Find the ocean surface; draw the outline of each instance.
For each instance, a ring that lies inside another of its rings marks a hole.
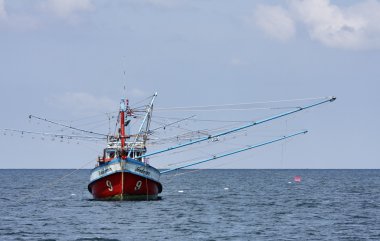
[[[81,170],[68,176],[74,170],[0,170],[0,240],[380,240],[380,170],[203,170],[199,171],[189,170],[173,175],[162,176],[163,189],[161,201],[93,201],[87,190],[90,170]],[[294,182],[295,175],[301,176],[302,180],[298,183]]]

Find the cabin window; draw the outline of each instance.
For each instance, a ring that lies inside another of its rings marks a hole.
[[[106,150],[105,153],[105,159],[110,159],[115,158],[116,151],[113,149],[108,149],[110,150]]]

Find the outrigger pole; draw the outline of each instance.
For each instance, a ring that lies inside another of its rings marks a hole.
[[[267,145],[276,142],[290,138],[297,136],[298,135],[305,134],[309,131],[303,131],[301,132],[300,132],[285,136],[269,141],[258,144],[253,146],[249,146],[245,148],[240,149],[235,151],[220,155],[214,156],[210,158],[192,163],[185,165],[181,166],[171,169],[159,172],[162,174],[170,172],[188,167],[207,162],[217,159],[236,154],[242,152],[252,149]]]
[[[82,129],[81,129],[74,127],[61,123],[57,122],[44,118],[40,117],[31,114],[29,115],[29,119],[30,119],[34,118],[40,120],[56,125],[71,129],[79,131],[86,133],[108,137],[108,135],[91,131],[86,130]]]
[[[290,111],[279,114],[262,120],[252,122],[252,123],[233,129],[213,135],[209,135],[209,136],[192,141],[165,149],[142,155],[136,158],[152,156],[158,154],[164,153],[165,152],[170,151],[187,146],[215,138],[229,134],[258,125],[267,122],[286,116],[305,110],[330,102],[336,101],[336,97],[332,96],[334,97],[328,97],[328,99],[309,105],[303,107],[299,107],[295,110]]]

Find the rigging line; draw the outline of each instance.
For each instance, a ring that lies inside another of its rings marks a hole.
[[[241,120],[224,120],[208,119],[194,119],[191,121],[198,122],[196,121],[201,122],[219,122],[223,123],[221,122],[234,123],[247,123],[252,121],[250,120],[243,121]],[[163,117],[155,116],[155,118],[164,119],[180,119],[182,118],[178,118],[172,117],[174,118],[168,117]]]
[[[261,101],[246,103],[231,104],[217,105],[198,106],[184,107],[178,107],[160,108],[156,109],[156,111],[161,110],[169,110],[195,108],[205,108],[216,107],[235,106],[245,105],[262,104],[272,103],[291,102],[299,101],[312,100],[317,100],[328,99],[331,97],[315,97],[311,98],[305,98],[297,99],[281,100],[265,101]]]
[[[190,147],[174,152],[167,154],[168,155],[172,156],[183,153],[196,150],[199,152],[204,154],[208,156],[212,155],[211,153],[204,151],[201,150],[206,148],[203,147],[205,146],[199,146],[195,147]],[[214,142],[210,143],[213,144],[218,144],[220,143]],[[222,141],[219,142],[222,143]],[[186,161],[184,162],[189,162],[187,161]],[[159,154],[158,157],[160,156]]]
[[[219,143],[224,144],[228,144],[224,142],[235,140],[233,139],[236,139],[236,137],[243,136],[247,136],[248,134],[249,133],[245,132],[243,133],[237,134],[230,137],[225,137],[222,139],[217,138],[213,139],[211,139],[212,143],[216,143],[217,144]],[[175,139],[169,140],[171,139],[162,139],[160,140],[153,141],[149,144],[161,145],[163,145],[159,143],[174,142],[179,142]],[[277,137],[280,135],[266,135],[264,136],[260,136],[263,137]],[[193,140],[197,138],[195,138],[183,138],[180,140]],[[193,150],[198,148],[196,147],[191,147],[193,148],[189,148],[189,150]],[[258,136],[256,135],[250,134],[252,136]],[[180,152],[173,152],[176,153],[182,153]],[[199,136],[198,138],[200,138]],[[202,146],[201,148],[203,148]]]
[[[56,184],[66,178],[72,175],[82,169],[94,161],[92,160],[83,164],[83,165],[69,173],[63,176],[52,181],[43,187],[37,190],[31,194],[27,195],[25,195],[22,199],[14,201],[18,204],[21,204],[21,202],[30,197],[32,197],[36,195],[43,190],[52,186]]]
[[[97,135],[106,136],[107,136],[106,134],[96,133],[98,132],[89,131],[77,128],[67,125],[53,121],[47,119],[32,115],[29,115],[29,119],[34,118],[47,122],[53,124],[64,127],[75,130],[83,132]]]
[[[40,132],[28,131],[23,130],[9,129],[3,129],[4,131],[8,131],[15,132],[23,134],[32,134],[41,135],[57,137],[69,137],[83,139],[92,139],[103,140],[107,138],[101,137],[86,136],[74,135],[61,134],[49,133]]]
[[[115,111],[113,112],[106,112],[99,114],[88,116],[72,120],[68,120],[62,119],[58,121],[61,121],[70,122],[70,123],[79,121],[83,120],[90,119],[97,117],[106,115],[111,114],[116,114],[117,112]]]
[[[215,167],[219,167],[224,166],[230,163],[230,161],[225,161],[220,164],[214,165],[209,166],[207,169],[201,168],[203,169],[197,169],[193,170],[189,169],[189,171],[185,171],[185,169],[183,172],[170,175],[165,175],[165,177],[172,177],[168,180],[170,180],[170,183],[176,175],[177,176],[188,174],[190,173],[197,172],[206,171],[212,168],[213,170]],[[237,161],[240,161],[245,160],[241,158]]]
[[[91,127],[93,129],[99,127],[103,127],[113,119],[114,119],[114,117],[109,119],[103,119],[105,120],[89,123],[80,125],[82,126],[86,125],[89,129]]]
[[[232,139],[227,139],[215,141],[213,141],[207,145],[211,145],[210,144],[214,146],[221,145],[225,145],[234,147],[234,149],[230,149],[222,151],[224,152],[211,153],[203,151],[201,150],[204,149],[204,146],[201,146],[189,148],[182,151],[178,151],[173,153],[168,154],[170,155],[173,155],[182,153],[190,151],[199,150],[196,152],[199,152],[205,154],[207,158],[207,156],[213,156],[221,154],[225,152],[229,152],[235,150],[236,148],[240,148],[242,147],[241,143],[240,145],[228,143],[228,141],[230,141],[237,137],[244,135],[242,132],[240,135],[236,135],[232,137],[230,138]],[[196,158],[192,158],[192,159],[174,163],[170,164],[167,165],[169,166],[176,165],[176,164],[189,162],[195,159],[201,158],[203,157],[198,157]]]
[[[145,105],[141,105],[136,107],[130,108],[133,110],[141,110],[139,111],[146,109],[148,106],[148,104],[143,104]]]
[[[116,118],[113,116],[109,116],[111,117],[104,116],[104,118],[96,120],[91,121],[91,122],[78,123],[77,122],[76,127],[84,126],[88,126],[95,125],[101,123],[105,123],[109,121],[109,117],[111,119]]]
[[[176,128],[180,130],[191,131],[192,131],[192,130],[185,128],[177,126],[173,126],[173,128]],[[151,120],[151,122],[156,123],[161,125],[165,125],[165,123],[153,120]]]
[[[189,131],[184,133],[182,133],[168,138],[177,138],[189,136],[191,137],[193,135],[198,135],[209,136],[211,132],[223,130],[228,128],[234,126],[234,124],[230,124],[226,125],[211,129],[208,128],[200,130],[193,130],[185,128],[179,127],[174,127],[182,130]],[[159,123],[161,122],[154,121],[154,122]],[[250,122],[252,122],[251,120]]]
[[[303,131],[301,132],[295,133],[290,135],[279,138],[269,141],[265,142],[255,145],[240,149],[235,151],[220,155],[210,158],[193,163],[192,163],[178,167],[172,169],[166,170],[159,172],[162,174],[170,172],[192,166],[211,161],[217,159],[236,154],[242,152],[257,148],[263,146],[267,145],[283,140],[294,137],[298,135],[305,134],[307,133],[307,131]]]
[[[159,139],[158,140],[158,141],[173,140],[177,140],[177,141],[185,139],[192,139],[203,138],[199,135],[205,136],[209,136],[209,133],[203,133],[200,131],[189,131],[191,132],[187,132],[173,136],[163,138]],[[191,138],[189,137],[193,136],[198,134],[199,136],[197,137]]]
[[[183,153],[191,151],[198,150],[198,152],[206,154],[205,155],[204,159],[205,157],[217,155],[222,153],[224,152],[212,153],[211,153],[203,151],[201,150],[204,149],[204,144],[203,146],[201,145],[202,146],[192,147],[190,149],[190,147],[183,149],[185,150],[173,152],[169,154],[168,155],[172,156]],[[232,141],[237,137],[245,135],[245,133],[240,133],[242,134],[235,135],[229,139],[227,139],[223,138],[223,140],[213,141],[212,142],[207,144],[208,145],[216,146],[219,145],[223,145],[232,146],[235,148],[233,149],[240,148],[241,148],[242,145],[238,145],[236,144],[234,145],[228,142]],[[193,158],[192,159],[168,164],[168,166],[171,166],[176,165],[182,163],[186,163],[203,157],[201,156]],[[230,149],[226,151],[232,151],[231,147]],[[160,155],[156,155],[159,157],[160,157]],[[278,137],[278,134],[277,136],[274,137]]]
[[[172,181],[173,177],[174,177],[183,175],[196,172],[206,171],[210,169],[211,168],[213,168],[223,166],[231,162],[229,161],[227,161],[220,164],[216,165],[214,165],[210,166],[210,168],[204,169],[198,169],[187,171],[183,171],[185,172],[178,173],[171,175],[164,175],[167,177],[171,177],[170,181],[171,179]]]
[[[140,157],[137,158],[150,156],[180,148],[191,145],[208,140],[212,138],[227,135],[245,129],[264,123],[287,116],[294,114],[298,112],[312,108],[326,103],[335,101],[337,98],[333,96],[328,99],[302,107],[298,109],[286,112],[281,113],[261,120],[255,121],[249,124],[233,129],[229,130],[213,135],[206,137],[200,139],[175,146],[171,147],[161,150],[139,156]]]
[[[168,181],[165,183],[172,183],[172,182],[174,179],[174,177],[183,175],[191,173],[199,172],[208,170],[206,169],[196,169],[194,170],[186,171],[179,173],[178,172],[174,174],[170,175],[166,175],[164,176],[168,178]]]
[[[174,177],[179,176],[196,172],[206,171],[212,168],[218,167],[225,166],[225,165],[230,163],[230,161],[225,161],[220,164],[216,165],[212,165],[206,169],[202,168],[203,169],[193,169],[195,170],[189,169],[189,171],[183,170],[183,172],[179,173],[178,172],[174,174],[170,175],[166,175],[163,177],[168,177],[168,182],[166,183],[171,183],[174,179]],[[241,159],[243,158],[240,158],[236,161],[238,162],[244,160],[248,159],[247,158]],[[286,139],[285,142],[287,141]]]
[[[182,119],[171,123],[167,124],[163,126],[152,129],[149,131],[154,131],[158,129],[164,128],[164,129],[169,126],[185,121],[192,118],[196,116],[197,115],[192,115],[192,116],[185,118]]]
[[[203,112],[210,111],[208,112],[214,111],[212,112],[221,111],[236,111],[255,110],[270,110],[289,109],[296,109],[300,107],[274,107],[276,108],[270,107],[251,107],[249,108],[238,108],[232,109],[232,108],[214,109],[164,109],[156,110],[157,112],[161,112],[174,111],[179,112],[179,111],[183,112],[188,111],[186,112],[194,111],[199,112]]]
[[[133,107],[131,106],[136,106],[136,105],[151,99],[153,96],[154,95],[151,95],[135,103],[133,103],[129,106]]]
[[[199,119],[198,118],[191,120],[194,122],[212,122],[229,123],[249,123],[253,121],[251,120],[226,120],[208,119]],[[155,118],[162,119],[169,119],[178,120],[183,118],[175,117],[169,117],[157,116],[156,114]]]
[[[113,135],[115,136],[117,132],[118,128],[118,124],[120,120],[120,111],[118,114],[117,120],[116,118],[114,133]]]

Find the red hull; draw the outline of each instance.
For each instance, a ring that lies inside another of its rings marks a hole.
[[[89,184],[88,188],[91,193],[95,199],[104,200],[110,199],[111,200],[153,200],[158,199],[158,194],[162,192],[162,187],[160,183],[131,173],[125,172],[117,172],[99,179]]]

